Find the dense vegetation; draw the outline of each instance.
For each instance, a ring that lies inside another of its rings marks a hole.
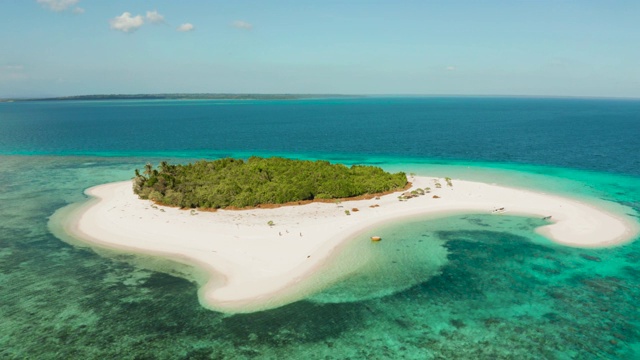
[[[236,94],[220,93],[216,94],[212,93],[175,93],[171,94],[109,94],[89,95],[69,96],[63,97],[43,98],[11,99],[17,101],[64,101],[71,100],[76,101],[89,100],[93,101],[98,100],[291,100],[317,98],[344,98],[359,97],[354,95],[324,94]]]
[[[185,165],[171,165],[163,161],[156,170],[150,163],[146,165],[143,174],[136,168],[134,183],[134,192],[144,199],[150,199],[159,203],[186,208],[202,208],[251,207],[263,204],[279,204],[296,201],[320,199],[337,199],[402,189],[407,184],[406,173],[389,174],[378,167],[356,165],[349,167],[339,164],[331,164],[326,161],[308,161],[279,158],[267,158],[251,157],[246,161],[228,158],[211,161],[200,161]]]

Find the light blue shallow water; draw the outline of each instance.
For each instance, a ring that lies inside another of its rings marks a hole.
[[[373,260],[354,268],[350,277],[310,299],[265,312],[229,316],[209,311],[198,305],[195,284],[127,262],[127,257],[105,258],[85,249],[75,248],[53,237],[47,229],[47,218],[63,205],[84,200],[83,189],[97,184],[131,178],[132,169],[170,157],[182,162],[208,155],[283,155],[382,165],[385,169],[465,178],[557,192],[595,201],[602,198],[640,211],[640,184],[638,158],[629,154],[639,147],[637,102],[577,101],[509,99],[367,99],[322,101],[213,104],[205,102],[171,104],[152,102],[71,104],[51,103],[0,105],[0,152],[40,155],[0,156],[0,351],[0,357],[11,359],[108,358],[195,359],[199,358],[422,359],[633,359],[640,355],[640,321],[635,301],[640,295],[640,241],[609,249],[576,249],[555,245],[532,232],[541,220],[503,216],[467,215],[427,221],[416,219],[379,229],[386,239],[376,248],[361,248],[370,242],[356,239],[339,255],[347,259],[367,253]],[[503,147],[485,146],[488,133],[503,140]],[[310,123],[292,127],[304,114]],[[446,138],[442,126],[460,135]],[[357,131],[369,135],[347,142]],[[405,131],[386,131],[398,123]],[[545,126],[552,135],[540,140]],[[522,149],[533,146],[536,157]],[[174,132],[166,132],[166,124],[174,124]],[[152,126],[155,116],[162,126]]]

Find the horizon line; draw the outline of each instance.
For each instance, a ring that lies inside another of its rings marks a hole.
[[[15,101],[54,101],[77,100],[92,100],[84,98],[99,97],[145,97],[162,96],[166,97],[171,96],[219,96],[238,97],[261,96],[268,97],[272,96],[289,97],[297,97],[309,99],[315,97],[374,97],[430,97],[435,98],[439,97],[444,98],[464,97],[473,98],[513,98],[584,99],[640,100],[640,96],[607,96],[585,95],[550,95],[528,94],[435,94],[413,93],[378,93],[374,94],[358,93],[306,93],[284,92],[164,92],[160,93],[105,93],[35,97],[28,96],[10,97],[0,96],[0,102]],[[127,100],[125,99],[113,99],[116,100]],[[142,99],[131,99],[134,100],[144,100]]]

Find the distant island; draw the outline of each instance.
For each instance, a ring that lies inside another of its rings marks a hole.
[[[227,158],[210,161],[203,160],[185,165],[172,165],[164,160],[156,170],[151,164],[147,164],[142,174],[136,168],[133,183],[133,192],[143,199],[149,199],[159,204],[188,208],[206,208],[210,209],[255,207],[266,204],[270,205],[301,201],[353,198],[358,196],[380,194],[404,189],[408,184],[406,174],[402,172],[391,174],[378,167],[372,166],[332,164],[327,161],[294,160],[276,157],[268,158],[252,157],[247,160]]]
[[[0,102],[23,101],[87,101],[110,100],[290,100],[320,98],[346,98],[363,97],[358,95],[324,94],[244,94],[222,93],[171,93],[167,94],[108,94],[86,95],[57,97],[29,98],[0,99]]]

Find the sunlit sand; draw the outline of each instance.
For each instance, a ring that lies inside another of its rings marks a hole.
[[[66,234],[91,246],[157,256],[196,266],[210,274],[199,290],[200,302],[209,309],[231,313],[250,312],[273,308],[305,298],[331,285],[331,279],[307,281],[315,271],[323,266],[340,245],[363,233],[376,237],[375,226],[395,220],[419,216],[439,216],[458,213],[503,214],[548,218],[549,224],[536,229],[539,233],[560,244],[578,247],[602,247],[611,246],[633,239],[639,232],[637,223],[627,216],[611,213],[579,201],[558,196],[482,183],[454,179],[449,187],[445,180],[418,176],[410,179],[414,189],[432,188],[429,193],[401,201],[397,198],[404,192],[386,195],[377,199],[287,206],[271,209],[261,209],[206,212],[186,210],[154,205],[151,201],[138,199],[133,193],[131,181],[106,184],[87,189],[87,195],[97,198],[57,219]],[[442,186],[436,189],[436,181]]]

